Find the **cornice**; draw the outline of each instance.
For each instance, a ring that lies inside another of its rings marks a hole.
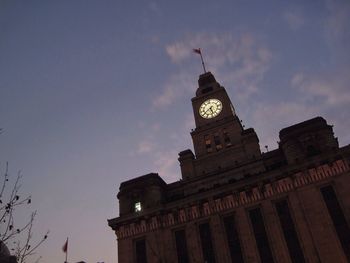
[[[258,186],[246,186],[244,191],[234,191],[219,198],[208,198],[201,201],[184,204],[180,207],[166,209],[166,207],[156,209],[151,212],[146,214],[134,215],[128,216],[124,218],[117,218],[109,220],[109,224],[116,232],[118,239],[123,239],[128,238],[160,229],[172,227],[192,221],[207,217],[215,214],[219,214],[243,206],[252,205],[266,199],[272,199],[281,195],[330,178],[336,176],[341,175],[349,171],[349,165],[345,159],[340,159],[335,161],[308,169],[280,178],[273,182],[262,183]]]

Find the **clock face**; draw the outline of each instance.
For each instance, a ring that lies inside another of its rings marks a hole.
[[[207,100],[202,103],[199,109],[199,113],[201,117],[208,119],[215,117],[221,112],[222,108],[222,104],[220,100],[211,98]]]

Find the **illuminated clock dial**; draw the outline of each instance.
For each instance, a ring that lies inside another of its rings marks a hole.
[[[220,100],[211,98],[207,100],[202,103],[199,109],[199,112],[200,116],[206,119],[209,119],[217,116],[222,110],[222,104]]]

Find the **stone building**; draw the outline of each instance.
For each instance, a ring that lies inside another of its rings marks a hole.
[[[224,88],[216,80],[212,74],[208,72],[200,76],[198,82],[199,86],[192,101],[196,127],[191,133],[195,153],[188,149],[179,153],[182,180],[169,184],[165,183],[158,174],[152,173],[121,183],[118,195],[119,203],[119,217],[107,221],[118,237],[118,258],[120,263],[140,263],[235,262],[350,262],[350,172],[349,168],[350,154],[350,145],[340,148],[331,126],[320,116],[283,129],[279,133],[280,140],[278,149],[261,154],[258,137],[253,128],[246,129],[242,125]]]

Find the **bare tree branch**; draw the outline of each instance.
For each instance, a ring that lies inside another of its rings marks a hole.
[[[7,162],[5,170],[1,175],[2,178],[0,188],[0,240],[7,245],[17,258],[18,263],[26,263],[28,258],[35,255],[38,248],[48,237],[49,231],[46,232],[41,239],[34,241],[33,226],[37,212],[36,211],[32,212],[27,222],[21,226],[15,224],[15,210],[31,204],[31,196],[21,197],[20,191],[21,187],[20,181],[22,176],[19,171],[13,185],[10,187],[9,180],[9,175],[8,164]],[[35,262],[39,262],[41,258],[39,256]]]

